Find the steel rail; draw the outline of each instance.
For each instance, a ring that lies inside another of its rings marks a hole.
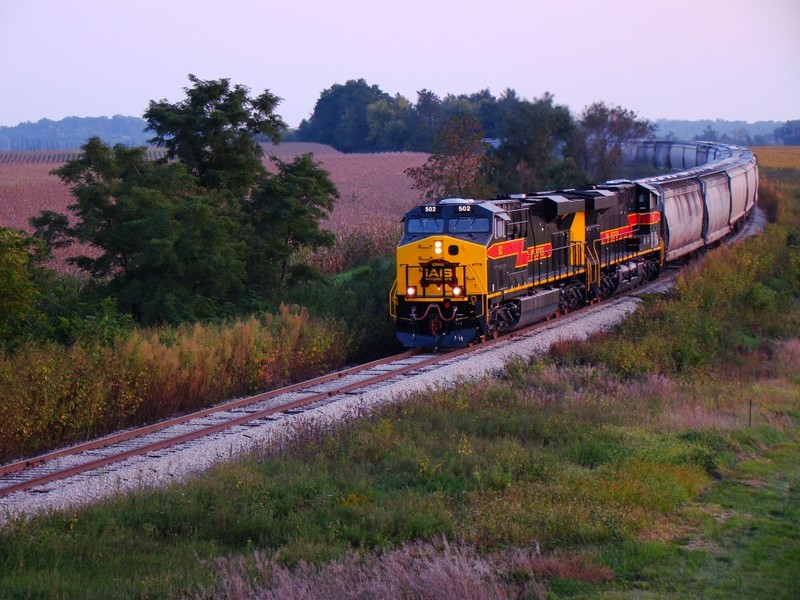
[[[323,392],[318,392],[306,397],[273,407],[263,409],[189,432],[171,437],[36,477],[0,488],[0,498],[5,496],[106,466],[132,457],[145,454],[187,442],[279,413],[289,411],[382,382],[426,367],[474,349],[466,348],[442,354],[374,376],[364,380]],[[114,436],[6,466],[6,474],[23,471],[42,465],[56,457],[63,457],[129,440],[197,418],[250,404],[285,393],[311,388],[359,371],[395,360],[401,360],[420,353],[412,350],[383,360],[377,361],[287,387],[243,399]]]
[[[141,427],[121,432],[34,457],[0,465],[0,476],[22,471],[43,465],[55,459],[78,454],[87,451],[108,446],[152,433],[199,418],[211,415],[215,413],[243,407],[284,394],[319,385],[393,361],[408,358],[418,353],[415,349],[395,355],[320,376],[315,378],[254,395],[222,403],[218,405]]]

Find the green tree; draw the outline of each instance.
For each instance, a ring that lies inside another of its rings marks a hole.
[[[414,180],[413,187],[424,192],[424,196],[429,199],[448,197],[485,197],[492,194],[492,190],[488,183],[494,163],[493,158],[488,154],[489,146],[483,139],[483,132],[478,121],[469,115],[464,114],[455,117],[443,124],[437,135],[436,150],[422,166],[406,169],[405,173]]]
[[[398,94],[393,98],[382,98],[370,104],[367,108],[367,120],[369,131],[366,141],[373,151],[401,150],[405,149],[410,133],[410,125],[413,115],[410,103],[407,99]]]
[[[298,132],[300,139],[328,144],[343,152],[369,151],[373,149],[368,141],[370,130],[368,119],[368,110],[370,105],[379,100],[391,100],[392,98],[375,85],[370,85],[363,79],[347,81],[344,85],[336,84],[322,92],[316,104],[312,115],[309,120],[301,122]]]
[[[615,175],[622,163],[622,144],[628,140],[653,137],[656,127],[644,119],[639,119],[635,112],[613,105],[609,106],[602,102],[596,102],[586,108],[579,119],[578,130],[573,141],[573,156],[584,171],[589,174],[591,179],[598,182],[606,180]]]
[[[711,125],[707,125],[701,134],[694,136],[694,141],[699,141],[718,142],[720,139],[720,135]]]
[[[412,107],[413,118],[411,127],[409,149],[419,151],[429,152],[433,151],[437,131],[445,119],[442,101],[434,92],[424,89],[417,92],[417,101]]]
[[[773,136],[776,140],[781,140],[784,145],[800,145],[800,120],[786,121],[782,126],[775,129]]]
[[[496,98],[491,94],[489,89],[484,89],[477,93],[470,96],[470,101],[474,107],[474,116],[481,125],[485,137],[498,137],[500,131],[502,120],[503,108]]]
[[[150,142],[167,150],[165,161],[177,160],[186,166],[203,187],[226,190],[239,197],[247,194],[255,183],[264,176],[263,149],[254,139],[257,135],[266,136],[275,143],[280,142],[280,134],[288,126],[274,112],[281,99],[267,90],[255,98],[250,98],[248,88],[238,85],[232,87],[228,79],[204,81],[190,74],[189,79],[195,86],[185,89],[187,99],[173,104],[165,100],[151,101],[144,115],[147,125],[146,130],[156,133]]]
[[[8,349],[25,331],[30,329],[42,317],[37,307],[41,292],[39,282],[42,270],[41,263],[47,255],[43,245],[23,232],[0,227],[0,349]]]
[[[121,309],[131,313],[140,323],[173,322],[214,316],[235,300],[244,284],[244,244],[234,237],[235,223],[218,209],[223,204],[217,192],[201,188],[182,163],[154,163],[146,159],[144,148],[108,147],[97,138],[91,138],[83,147],[82,156],[53,171],[65,184],[70,185],[76,202],[67,207],[74,217],[72,225],[65,215],[46,211],[31,220],[39,236],[55,247],[77,242],[93,250],[67,260],[92,276],[94,283],[117,299]]]
[[[331,246],[335,240],[333,234],[320,228],[319,223],[328,217],[339,194],[327,172],[317,166],[310,154],[304,154],[287,163],[275,158],[271,159],[278,169],[277,174],[266,178],[245,208],[251,232],[249,242],[248,283],[267,297],[276,286],[292,280],[312,275],[307,267],[300,265],[291,265],[290,259],[293,253],[302,246],[317,248],[321,246]]]
[[[551,165],[547,171],[548,183],[547,188],[552,189],[567,189],[587,185],[589,182],[585,173],[579,169],[572,157],[568,157]]]
[[[497,187],[505,193],[523,193],[536,191],[549,187],[549,172],[561,159],[561,153],[575,128],[575,124],[569,109],[565,106],[555,104],[553,96],[549,93],[532,102],[516,101],[516,95],[509,92],[506,96],[505,102],[504,121],[501,133],[501,143],[496,152],[499,164],[496,176]]]
[[[279,99],[267,92],[252,100],[244,86],[231,86],[228,80],[202,81],[190,75],[194,87],[186,90],[187,100],[174,104],[151,102],[146,115],[149,129],[156,132],[153,142],[167,148],[167,160],[153,162],[146,159],[144,148],[109,147],[93,137],[84,145],[82,156],[54,171],[69,186],[76,201],[68,207],[72,217],[48,211],[31,220],[39,236],[53,247],[77,242],[92,250],[69,260],[91,276],[94,285],[142,323],[175,322],[221,316],[264,302],[283,283],[302,270],[300,266],[289,267],[291,255],[299,245],[331,244],[331,235],[319,230],[318,221],[326,216],[338,194],[326,174],[308,155],[288,164],[277,161],[278,173],[269,173],[262,161],[262,150],[254,136],[267,135],[277,142],[284,122],[272,112]]]

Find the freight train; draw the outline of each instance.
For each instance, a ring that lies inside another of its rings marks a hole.
[[[668,262],[684,260],[739,229],[757,203],[758,171],[755,156],[746,148],[708,143],[639,141],[625,146],[624,155],[629,162],[661,169],[669,174],[635,180],[618,180],[584,188],[504,196],[486,200],[451,198],[413,208],[403,218],[403,234],[396,251],[396,280],[390,293],[390,311],[399,341],[407,348],[446,348],[463,347],[617,294],[657,277]]]

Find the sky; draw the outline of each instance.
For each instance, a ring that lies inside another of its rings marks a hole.
[[[509,88],[528,101],[548,93],[578,116],[591,103],[600,101],[628,109],[645,119],[780,121],[800,119],[800,0],[405,0],[392,2],[369,0],[0,0],[0,125],[77,116],[142,116],[151,100],[183,101],[190,73],[204,80],[225,79],[248,87],[254,97],[268,89],[283,100],[275,110],[292,128],[311,115],[323,90],[359,78],[385,92],[417,102],[417,92],[426,89],[440,95],[473,93],[488,88],[496,97]]]

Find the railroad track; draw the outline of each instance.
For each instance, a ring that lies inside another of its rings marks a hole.
[[[248,432],[268,424],[284,427],[282,421],[356,396],[381,395],[376,391],[383,386],[409,391],[440,384],[444,385],[500,369],[512,355],[529,356],[546,350],[551,342],[569,337],[585,337],[598,329],[620,321],[638,306],[638,294],[668,291],[679,271],[671,267],[660,278],[624,295],[620,295],[554,320],[538,323],[494,340],[456,351],[430,354],[410,351],[276,390],[224,403],[214,407],[141,428],[126,431],[55,452],[0,466],[0,511],[21,512],[36,498],[44,498],[70,480],[72,487],[89,489],[99,476],[111,475],[126,462],[139,459],[142,464],[169,456],[214,437],[221,440],[236,433],[248,438]],[[764,226],[763,219],[749,225],[736,239],[750,235]],[[435,370],[435,374],[425,382],[414,385],[412,379]],[[612,313],[601,324],[597,314]],[[472,354],[482,355],[473,361]],[[157,470],[144,465],[145,470]]]
[[[442,353],[424,353],[414,350],[315,378],[298,384],[228,402],[206,409],[143,427],[129,430],[49,453],[0,466],[0,498],[21,492],[46,493],[53,489],[47,485],[67,478],[93,471],[100,470],[134,457],[144,457],[231,430],[256,427],[268,421],[277,421],[288,415],[298,414],[335,400],[339,397],[362,392],[369,388],[403,376],[424,371],[468,353],[488,348],[503,342],[504,337],[473,347]],[[536,325],[514,333],[520,335],[534,329]]]
[[[147,426],[122,432],[39,456],[0,466],[0,497],[45,495],[57,489],[60,481],[83,477],[94,478],[100,474],[113,472],[118,464],[137,458],[155,459],[215,436],[222,436],[245,432],[273,421],[279,421],[338,401],[351,395],[364,394],[385,384],[394,383],[404,387],[406,377],[422,374],[441,366],[471,359],[468,354],[488,352],[495,347],[534,335],[543,328],[554,329],[580,315],[579,311],[549,322],[538,323],[498,338],[474,346],[442,353],[423,353],[413,350],[280,389],[224,403],[214,407]],[[467,369],[478,374],[480,369]]]
[[[46,493],[51,490],[47,485],[70,477],[105,468],[134,457],[148,456],[237,428],[252,428],[269,421],[277,421],[289,415],[302,413],[334,400],[338,397],[361,392],[371,387],[402,376],[432,368],[437,364],[469,352],[470,348],[446,353],[424,353],[414,350],[321,376],[304,382],[232,401],[150,425],[125,431],[60,450],[0,466],[0,498],[20,492]],[[498,341],[493,339],[486,347]]]
[[[444,355],[432,355],[409,351],[401,354],[325,375],[294,385],[228,402],[206,409],[143,427],[122,432],[53,452],[0,466],[0,497],[27,490],[34,490],[55,481],[108,466],[135,456],[143,456],[238,427],[252,427],[265,421],[280,419],[282,415],[297,413],[341,395],[346,394],[431,365],[442,360]]]

